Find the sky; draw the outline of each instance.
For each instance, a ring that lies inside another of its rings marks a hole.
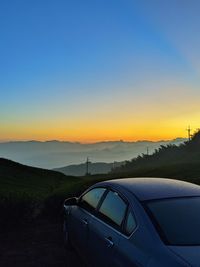
[[[187,136],[186,128],[190,125],[194,132],[200,125],[200,24],[200,1],[192,0],[85,0],[0,0],[0,141],[17,140],[63,140],[85,142],[93,142],[105,140],[164,140]]]

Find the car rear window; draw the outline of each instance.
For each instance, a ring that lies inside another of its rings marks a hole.
[[[200,223],[200,197],[187,197],[183,198],[177,198],[153,201],[146,203],[147,210],[157,229],[163,239],[167,243],[171,245],[183,245],[185,246],[200,245],[200,229],[199,231]]]

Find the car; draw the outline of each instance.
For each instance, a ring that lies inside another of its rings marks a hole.
[[[177,180],[161,178],[123,178],[96,183],[77,198],[69,198],[64,201],[64,236],[67,246],[75,248],[87,266],[98,267],[175,267],[200,266],[200,186],[190,183]]]

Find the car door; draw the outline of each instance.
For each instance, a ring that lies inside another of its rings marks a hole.
[[[88,246],[90,254],[88,255],[90,266],[97,267],[115,267],[118,266],[114,263],[113,258],[115,251],[118,247],[121,234],[122,228],[128,208],[128,205],[124,199],[116,192],[112,190],[109,190],[103,200],[98,209],[98,213],[92,219],[90,225],[90,237]]]
[[[90,231],[90,225],[93,214],[95,211],[101,198],[106,191],[106,189],[105,188],[97,187],[99,188],[94,188],[88,191],[81,196],[78,202],[78,205],[73,207],[70,218],[70,236],[73,244],[78,251],[82,257],[87,263],[88,247],[88,243]]]
[[[119,241],[119,245],[116,250],[114,255],[113,260],[114,261],[116,266],[121,267],[125,266],[128,267],[134,267],[145,266],[141,263],[146,261],[146,255],[143,255],[142,250],[136,246],[132,239],[134,239],[134,235],[136,231],[138,226],[134,215],[132,211],[129,206],[129,209],[127,213],[126,218],[123,225],[123,234],[120,236]]]

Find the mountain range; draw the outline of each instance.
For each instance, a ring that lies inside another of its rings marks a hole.
[[[55,168],[54,170],[62,173],[66,175],[77,176],[84,176],[87,172],[91,175],[100,174],[106,174],[110,172],[113,169],[120,166],[125,163],[123,162],[119,162],[109,163],[99,162],[91,163],[89,161],[88,166],[88,170],[87,170],[86,163],[79,164],[75,164],[59,168]]]
[[[141,154],[147,153],[147,147],[148,149],[148,153],[151,154],[158,148],[162,145],[173,144],[177,145],[187,140],[183,138],[177,138],[177,139],[165,141],[146,141],[126,142],[121,140],[119,141],[108,141],[89,144],[77,143],[78,142],[56,141],[55,140],[42,142],[40,141],[16,141],[0,143],[0,157],[7,158],[18,162],[26,165],[49,169],[57,168],[74,164],[80,164],[85,162],[88,156],[91,162],[98,162],[111,163],[115,161],[121,162],[122,161],[129,160]]]

